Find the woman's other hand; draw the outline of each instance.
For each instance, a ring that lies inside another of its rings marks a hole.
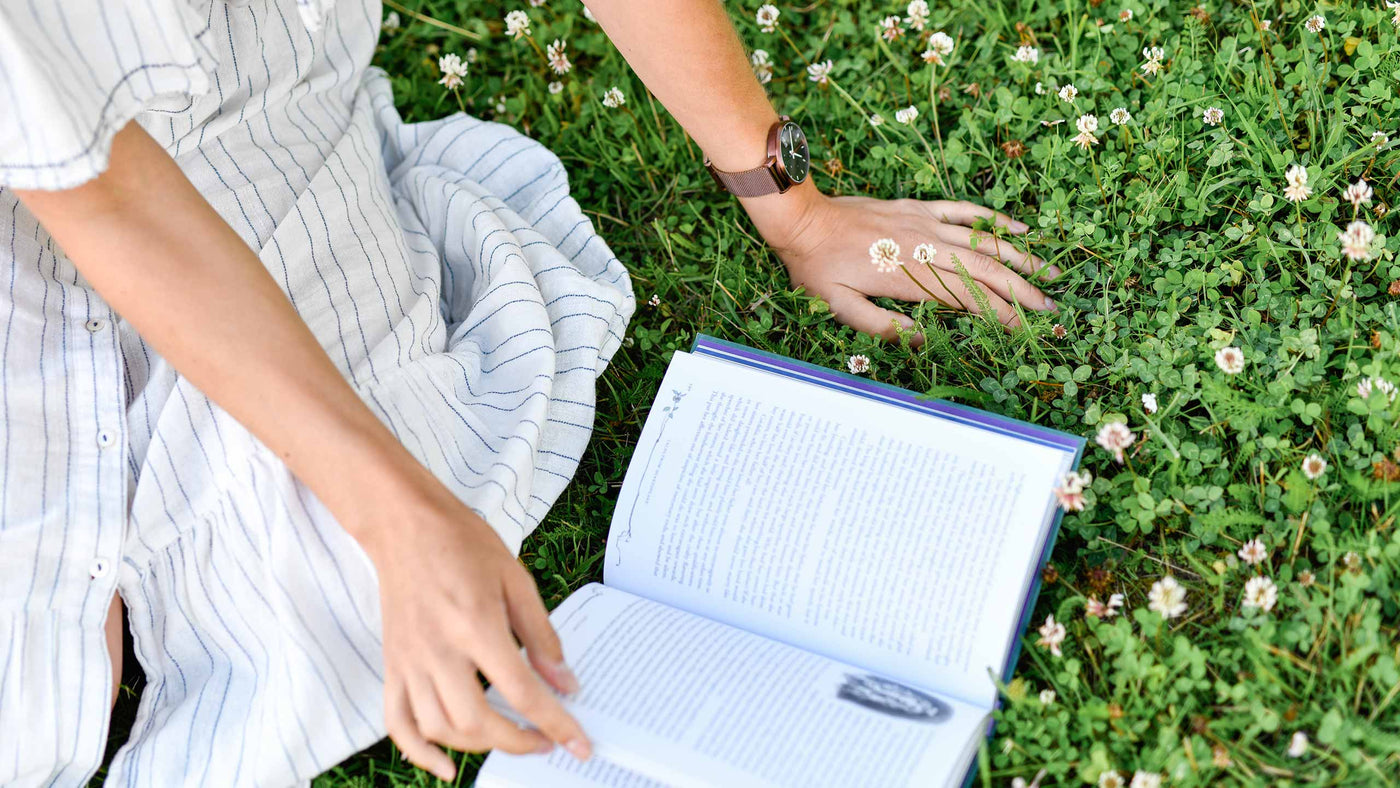
[[[871,299],[883,296],[906,301],[936,300],[947,306],[981,313],[980,301],[991,308],[995,318],[1010,328],[1021,324],[1015,306],[1034,311],[1057,311],[1056,304],[1030,281],[1057,277],[1060,270],[1017,248],[1008,239],[972,229],[977,220],[984,219],[1016,236],[1027,232],[1028,226],[1007,216],[967,202],[875,199],[863,197],[827,197],[809,183],[783,194],[743,200],[755,224],[788,269],[792,282],[827,301],[838,321],[867,333],[891,339],[915,326],[909,316],[877,306]],[[881,270],[872,263],[871,243],[886,237],[898,243],[903,270]],[[974,297],[956,271],[955,259],[964,266],[984,298]],[[922,243],[935,248],[931,266],[914,260],[914,251]]]

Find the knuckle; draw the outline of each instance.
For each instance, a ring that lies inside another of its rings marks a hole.
[[[459,740],[470,742],[478,741],[485,732],[485,727],[479,716],[472,714],[458,721],[454,726],[453,732]]]

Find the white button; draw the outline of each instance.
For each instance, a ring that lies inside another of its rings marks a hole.
[[[103,330],[107,326],[107,321],[98,318],[94,318],[86,321],[84,325],[87,330],[91,333],[97,333]]]
[[[110,570],[110,561],[100,557],[94,559],[90,565],[90,576],[94,579],[100,579],[106,576]]]
[[[108,448],[115,444],[116,440],[114,433],[106,429],[98,431],[96,438],[97,445],[101,448]]]

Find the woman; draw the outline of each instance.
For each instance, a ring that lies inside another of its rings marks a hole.
[[[559,160],[508,128],[460,116],[413,126],[399,122],[385,75],[368,68],[382,11],[374,0],[60,0],[0,5],[0,326],[0,755],[0,785],[82,785],[101,761],[121,657],[122,608],[148,681],[130,737],[109,768],[113,784],[282,784],[304,781],[389,733],[410,759],[448,780],[454,764],[437,746],[531,752],[561,746],[586,759],[590,742],[553,694],[576,688],[531,578],[513,557],[573,473],[593,422],[594,381],[618,346],[634,304],[627,275],[571,199]],[[871,304],[869,296],[924,297],[908,279],[877,274],[865,249],[875,237],[937,244],[945,270],[955,249],[1006,323],[1016,321],[1010,302],[1040,310],[1054,304],[1001,262],[1029,275],[1041,262],[1001,245],[1002,261],[972,251],[971,220],[994,214],[967,204],[827,198],[798,176],[800,135],[779,125],[718,0],[592,0],[590,8],[639,74],[697,141],[799,283],[828,301],[842,322],[884,336],[911,321]],[[524,731],[485,706],[478,670],[537,726]],[[974,301],[931,280],[924,284],[949,304]],[[767,154],[770,131],[780,136],[783,169]]]

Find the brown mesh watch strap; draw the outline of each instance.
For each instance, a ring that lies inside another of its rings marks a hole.
[[[780,192],[780,186],[768,164],[760,167],[740,172],[723,172],[711,167],[711,172],[724,188],[738,197],[756,197]]]

